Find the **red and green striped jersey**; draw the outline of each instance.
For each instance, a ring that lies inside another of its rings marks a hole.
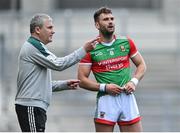
[[[86,54],[86,56],[80,61],[80,65],[84,64],[89,65],[91,65],[91,69],[98,83],[105,83],[107,84],[112,83],[122,86],[128,82],[131,78],[130,64],[130,60],[129,59],[137,54],[137,49],[133,41],[129,38],[123,37],[124,38],[116,39],[115,39],[112,45],[108,46],[103,45],[102,43],[98,43],[96,46],[96,48],[92,51]]]

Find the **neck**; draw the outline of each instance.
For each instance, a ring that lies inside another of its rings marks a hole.
[[[44,44],[45,46],[46,44],[42,39],[41,40],[39,36],[35,34],[31,34],[32,37],[38,40]]]
[[[115,35],[114,34],[106,36],[102,34],[98,35],[100,36],[100,41],[103,42],[108,43],[112,41],[114,38],[115,40]]]

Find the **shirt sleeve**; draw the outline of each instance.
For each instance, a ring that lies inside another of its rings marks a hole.
[[[128,39],[130,45],[130,49],[129,56],[132,58],[137,55],[138,51],[136,46],[133,40],[129,38]]]
[[[67,84],[67,81],[65,80],[60,80],[56,81],[52,81],[52,91],[55,92],[59,91],[68,90],[70,89]]]
[[[79,64],[82,65],[92,65],[91,54],[89,53],[88,52],[82,60],[81,60]]]
[[[54,70],[61,71],[68,68],[73,65],[77,63],[84,57],[86,53],[84,49],[82,47],[76,50],[72,53],[66,56],[62,57],[57,57],[53,54],[50,51],[48,56],[45,56],[41,53],[36,51],[32,53],[32,55],[30,57],[32,61],[46,68],[48,68]]]

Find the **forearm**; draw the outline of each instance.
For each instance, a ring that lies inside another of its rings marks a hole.
[[[60,80],[56,81],[52,81],[52,91],[55,92],[59,91],[68,90],[69,88],[67,84],[67,81],[65,80]]]
[[[86,54],[85,50],[81,47],[70,54],[66,56],[62,57],[57,57],[53,54],[52,53],[47,56],[45,56],[39,52],[35,51],[33,52],[35,53],[32,53],[31,59],[38,64],[46,68],[49,68],[53,70],[61,71],[68,68],[73,65],[80,61],[85,55]]]
[[[144,62],[140,64],[137,66],[137,68],[133,77],[137,78],[139,81],[142,79],[146,71],[146,64]]]
[[[54,60],[54,65],[55,63],[54,68],[56,70],[61,71],[68,68],[69,67],[75,64],[81,60],[85,55],[86,53],[84,49],[82,48],[80,48],[78,49],[72,53],[68,55],[63,57],[57,58]]]
[[[132,58],[132,60],[134,64],[136,67],[135,73],[134,73],[133,77],[137,79],[139,81],[142,79],[146,71],[146,64],[143,58],[139,52],[135,57]]]
[[[99,88],[100,84],[95,81],[91,80],[87,78],[83,78],[85,79],[80,79],[80,84],[78,85],[82,88],[87,89],[85,90],[95,91],[99,91]]]

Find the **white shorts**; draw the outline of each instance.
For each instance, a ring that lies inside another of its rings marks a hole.
[[[107,95],[101,96],[97,101],[95,116],[95,122],[105,124],[111,125],[115,125],[117,122],[119,126],[120,125],[128,125],[133,124],[141,120],[141,118],[139,112],[134,94],[130,94],[128,95],[124,93],[120,93],[122,94],[115,96]]]

